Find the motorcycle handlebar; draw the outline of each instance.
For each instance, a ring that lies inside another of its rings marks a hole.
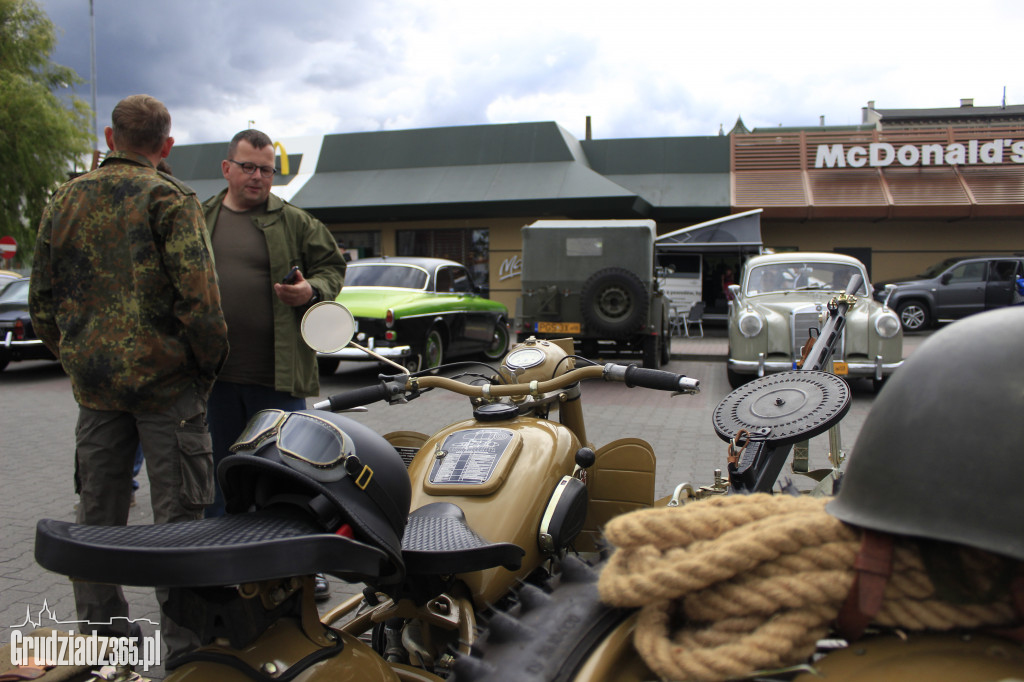
[[[377,384],[332,395],[325,400],[314,404],[314,409],[329,410],[335,412],[370,404],[387,398],[391,392],[387,384],[383,382]]]
[[[533,395],[558,390],[582,380],[602,377],[609,381],[623,381],[630,387],[640,387],[692,394],[699,392],[699,380],[668,372],[614,364],[594,365],[575,369],[548,381],[524,384],[472,385],[440,376],[410,377],[404,381],[384,378],[379,384],[330,396],[325,400],[314,404],[314,408],[338,411],[366,405],[408,391],[430,388],[440,388],[470,397],[490,398]]]
[[[647,369],[633,365],[625,366],[611,364],[606,366],[605,374],[606,379],[623,381],[629,388],[634,386],[658,390],[673,391],[683,393],[699,393],[699,380],[686,377],[682,375],[655,369]]]

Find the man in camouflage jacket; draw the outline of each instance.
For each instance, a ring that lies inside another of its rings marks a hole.
[[[227,334],[210,246],[200,206],[192,190],[154,168],[171,149],[170,116],[163,104],[148,95],[135,95],[120,101],[104,134],[112,151],[99,168],[62,185],[46,207],[39,229],[30,288],[30,311],[36,332],[67,370],[80,412],[76,429],[76,488],[80,495],[76,521],[87,524],[124,526],[128,518],[134,457],[140,441],[145,454],[154,519],[158,523],[197,519],[213,498],[212,446],[206,419],[206,402],[215,378],[227,355]],[[119,586],[74,582],[78,619],[92,623],[109,623],[112,617],[128,617],[128,605]],[[195,645],[195,637],[166,618],[160,625],[171,655]],[[124,636],[127,626],[120,622],[95,629],[101,634]],[[157,590],[162,603],[167,591]]]

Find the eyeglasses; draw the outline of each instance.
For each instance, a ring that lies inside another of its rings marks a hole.
[[[228,161],[241,167],[242,172],[248,175],[253,175],[258,168],[263,177],[273,177],[277,171],[273,166],[260,166],[251,162],[238,162],[233,159],[228,159]]]

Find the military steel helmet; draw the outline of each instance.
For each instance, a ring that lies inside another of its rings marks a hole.
[[[1024,306],[1014,306],[976,314],[941,329],[919,347],[892,376],[876,398],[850,454],[847,470],[836,498],[827,505],[827,511],[845,523],[885,532],[950,542],[1024,560],[1024,497],[1019,489],[1024,476]]]
[[[342,416],[322,411],[307,410],[294,412],[265,410],[255,414],[218,469],[218,476],[223,489],[228,513],[237,513],[274,504],[295,504],[313,516],[327,532],[346,534],[345,525],[350,527],[354,538],[384,551],[391,561],[391,578],[400,579],[404,569],[401,556],[401,542],[410,509],[411,485],[403,460],[384,438],[364,425]]]

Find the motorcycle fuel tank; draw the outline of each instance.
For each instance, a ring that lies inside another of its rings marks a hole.
[[[413,489],[411,509],[441,501],[455,504],[464,511],[468,527],[487,541],[514,543],[526,551],[519,571],[496,568],[460,576],[468,585],[480,604],[492,602],[502,595],[514,581],[529,574],[545,558],[538,544],[538,533],[545,510],[562,477],[571,474],[575,465],[575,454],[582,445],[567,427],[547,420],[514,416],[510,418],[484,422],[469,420],[450,425],[433,436],[422,447],[409,468]]]

